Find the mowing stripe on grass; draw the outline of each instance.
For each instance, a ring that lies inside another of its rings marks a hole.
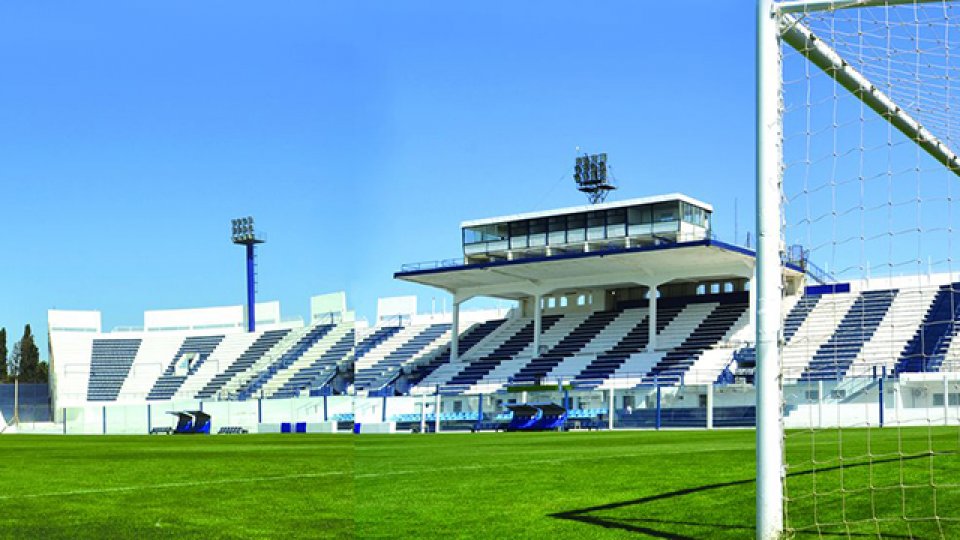
[[[6,500],[49,497],[105,494],[110,493],[186,487],[199,487],[276,480],[310,479],[331,476],[351,474],[344,471],[332,471],[321,473],[308,473],[285,475],[227,479],[186,482],[161,483],[157,484],[113,487],[30,494],[4,495],[0,496],[0,500]]]

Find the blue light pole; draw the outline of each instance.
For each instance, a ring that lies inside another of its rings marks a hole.
[[[244,245],[246,249],[247,298],[247,332],[254,332],[256,324],[255,307],[256,283],[255,260],[255,244],[265,243],[263,239],[257,238],[254,229],[254,217],[246,217],[232,220],[232,243],[239,245]]]

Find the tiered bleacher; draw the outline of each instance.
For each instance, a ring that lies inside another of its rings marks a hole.
[[[92,401],[111,401],[115,400],[125,379],[128,375],[141,343],[141,339],[98,339],[93,341],[92,354],[90,362],[90,372],[88,383],[87,400]]]
[[[545,316],[543,321],[544,343],[552,343],[543,355],[533,356],[531,348],[532,320],[521,318],[505,322],[503,330],[490,336],[461,356],[461,363],[441,366],[420,382],[421,392],[438,385],[444,393],[491,392],[508,385],[555,384],[559,382],[575,382],[579,388],[594,388],[628,379],[634,385],[658,381],[664,384],[677,383],[692,370],[697,374],[690,381],[717,378],[732,357],[735,347],[726,345],[736,334],[744,332],[748,324],[747,303],[744,293],[683,298],[662,299],[658,307],[658,347],[656,351],[647,351],[648,331],[645,306],[597,312],[589,315],[578,314]]]
[[[279,305],[267,305],[266,313],[273,318],[251,333],[246,331],[241,307],[146,312],[144,328],[125,328],[110,332],[101,331],[98,312],[51,312],[51,367],[51,401],[55,412],[67,407],[79,407],[91,402],[133,405],[172,401],[213,401],[295,397],[319,390],[332,394],[343,393],[352,379],[355,321],[341,313],[314,313],[314,324],[305,325],[298,321],[284,322],[279,319]],[[331,295],[342,301],[343,293]]]
[[[317,324],[302,331],[295,333],[294,337],[295,341],[291,347],[275,357],[268,357],[265,362],[266,367],[255,371],[245,382],[239,384],[237,388],[237,395],[241,400],[258,395],[263,387],[267,383],[280,372],[287,369],[302,358],[328,335],[335,325],[329,324]]]
[[[344,387],[352,378],[353,356],[352,352],[355,344],[355,333],[352,328],[339,333],[335,331],[329,335],[339,338],[329,348],[313,359],[310,355],[304,355],[299,362],[295,362],[264,385],[264,389],[268,396],[272,398],[297,397],[301,392],[325,386],[338,375],[343,375],[348,378],[344,382]]]
[[[168,400],[172,398],[188,376],[195,374],[205,361],[222,341],[225,336],[219,335],[217,336],[191,336],[184,339],[182,344],[159,379],[155,382],[147,397],[148,400]]]
[[[280,342],[290,331],[286,330],[266,331],[259,336],[255,342],[226,368],[214,377],[195,395],[197,399],[205,399],[210,398],[217,394],[226,383],[246,371]]]
[[[364,343],[366,350],[356,358],[354,384],[358,391],[379,389],[393,381],[403,367],[415,362],[418,358],[438,348],[442,342],[449,340],[450,324],[440,323],[425,325],[412,325],[390,332],[388,337],[378,338],[376,345],[368,345],[372,342],[366,339]],[[372,335],[384,334],[381,330],[377,330]]]

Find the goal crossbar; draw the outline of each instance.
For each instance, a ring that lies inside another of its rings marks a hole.
[[[775,3],[775,10],[780,14],[803,13],[818,11],[831,11],[854,8],[882,7],[911,4],[941,3],[944,0],[791,0],[789,1]]]
[[[789,14],[783,14],[780,19],[780,30],[782,39],[880,115],[906,136],[915,142],[935,159],[960,177],[960,157],[939,138],[932,133],[889,96],[870,82],[867,78],[844,59],[824,41],[820,39],[797,18]]]

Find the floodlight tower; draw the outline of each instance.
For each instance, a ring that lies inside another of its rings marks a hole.
[[[254,230],[254,220],[252,216],[232,220],[232,243],[240,245],[244,245],[246,249],[247,298],[247,330],[251,333],[255,331],[255,306],[256,284],[255,261],[255,246],[265,241],[257,237]]]
[[[578,187],[578,190],[586,194],[591,204],[596,204],[604,201],[609,192],[617,188],[608,181],[607,168],[607,153],[589,155],[585,154],[576,158],[576,162],[574,178]]]

